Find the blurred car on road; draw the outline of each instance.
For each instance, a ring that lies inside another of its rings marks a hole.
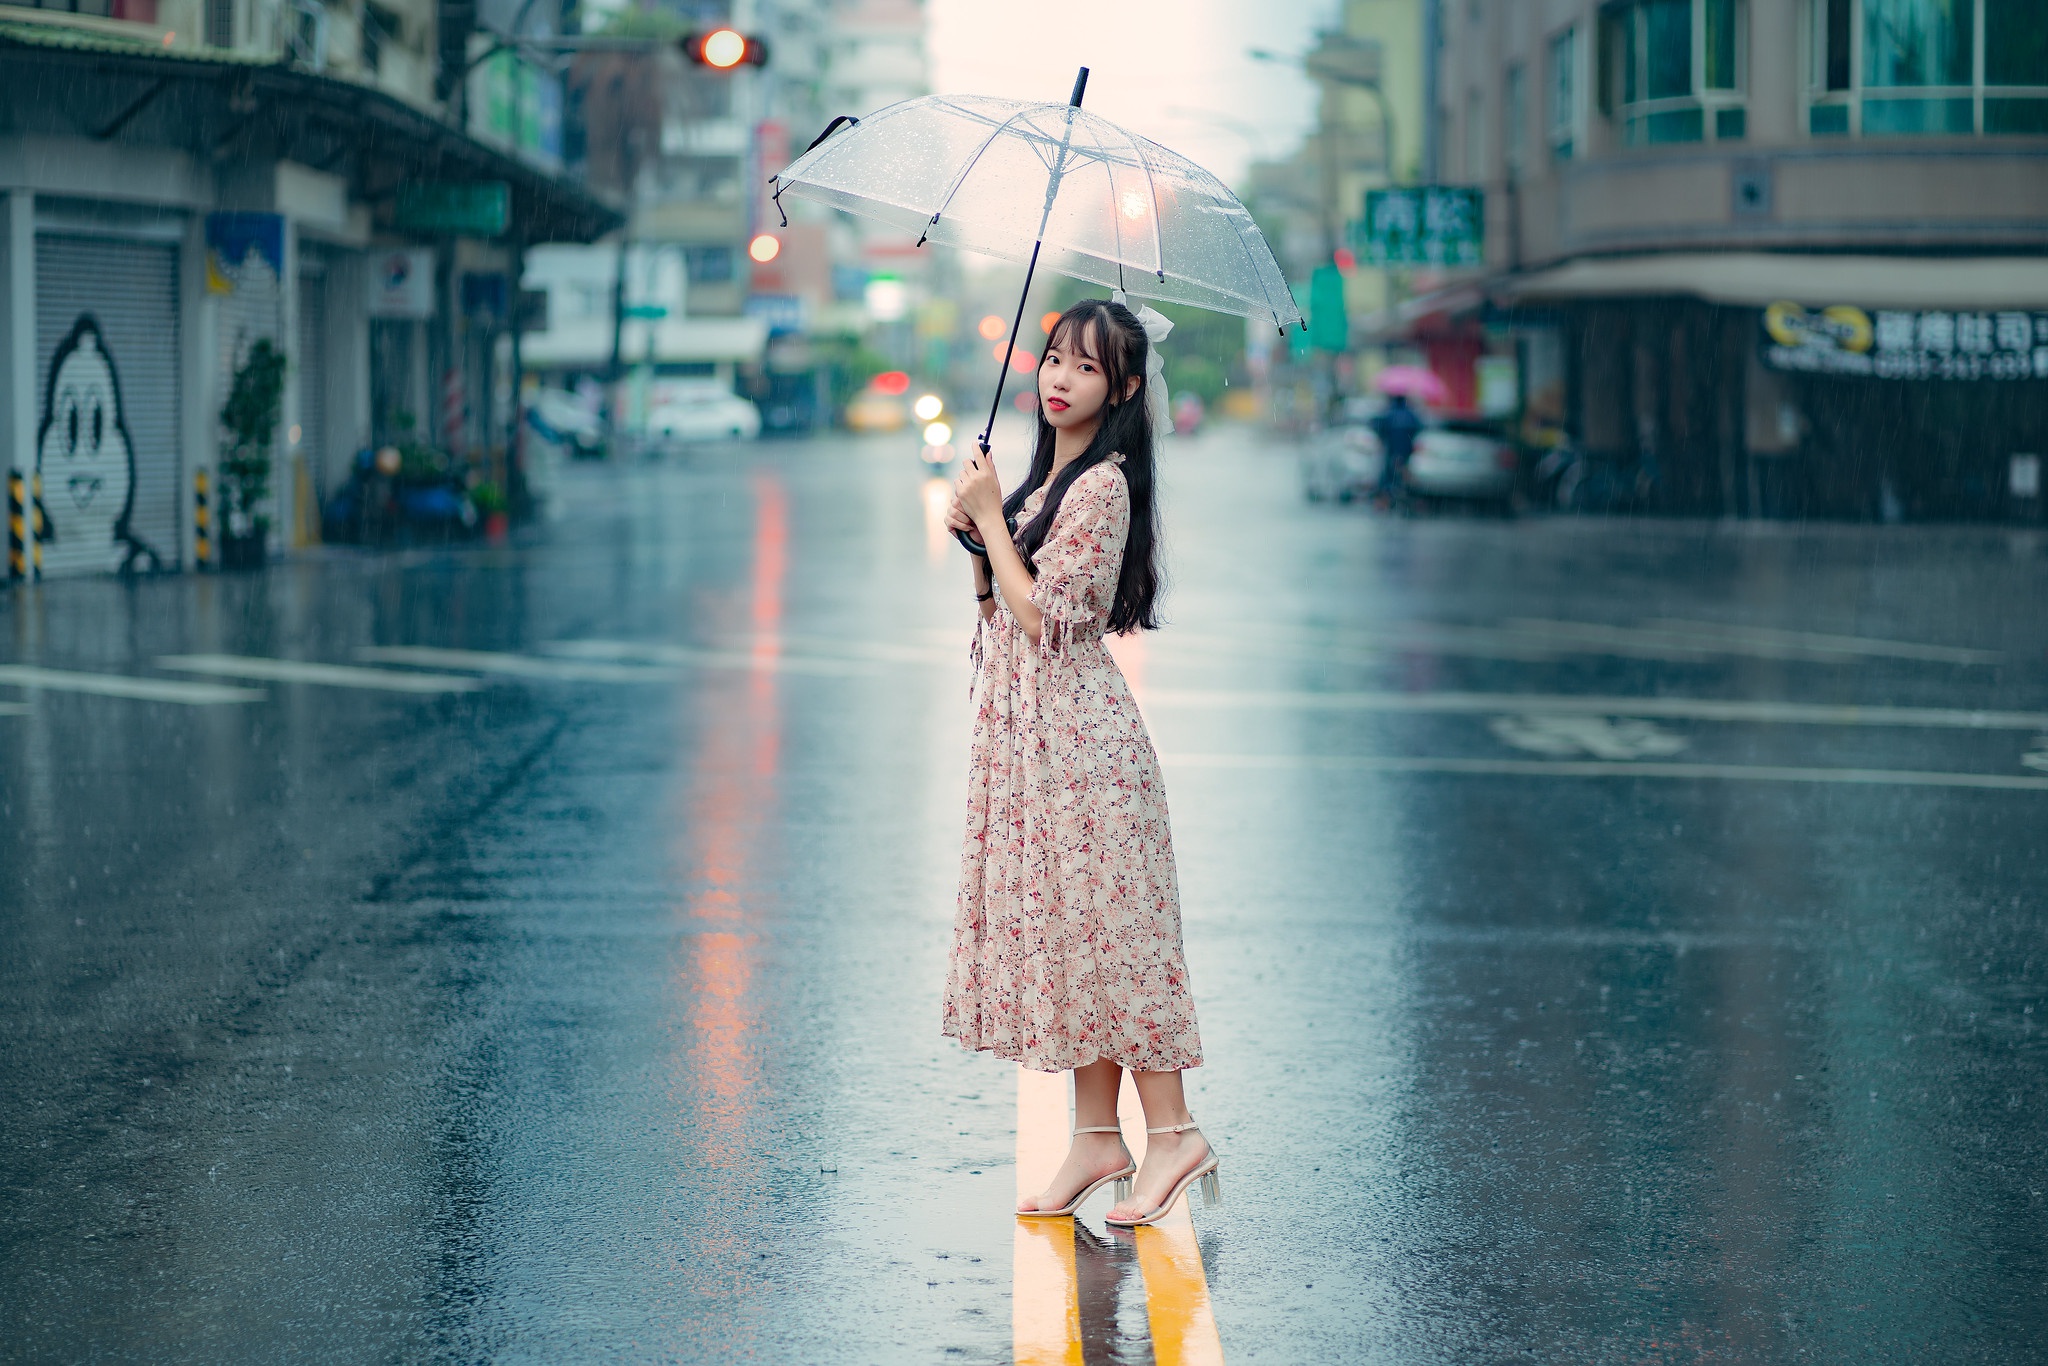
[[[888,433],[902,431],[911,421],[910,405],[902,394],[884,393],[871,386],[858,393],[846,406],[843,416],[844,425],[850,430],[863,433]]]
[[[1518,457],[1515,447],[1501,436],[1496,426],[1480,420],[1427,415],[1405,471],[1404,496],[1422,502],[1472,502],[1505,511],[1512,506]],[[1311,501],[1347,502],[1373,496],[1379,487],[1385,456],[1380,440],[1369,424],[1384,405],[1375,398],[1348,399],[1334,422],[1305,439],[1299,456],[1303,494]]]
[[[761,417],[757,406],[715,381],[673,387],[649,414],[648,434],[665,441],[696,442],[730,439],[751,440],[761,433]]]
[[[526,410],[528,426],[538,439],[553,448],[556,454],[575,459],[603,459],[607,448],[605,424],[596,406],[578,395],[565,390],[543,388],[529,400]]]
[[[1496,425],[1482,421],[1431,417],[1418,437],[1405,471],[1405,489],[1411,499],[1477,502],[1502,512],[1511,511],[1518,457],[1515,446],[1501,436]]]
[[[1330,501],[1347,502],[1370,496],[1380,480],[1384,456],[1379,438],[1358,414],[1348,409],[1343,419],[1310,435],[1301,447],[1300,470],[1304,494],[1312,502]]]

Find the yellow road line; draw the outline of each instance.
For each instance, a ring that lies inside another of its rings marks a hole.
[[[1134,1230],[1140,1268],[1144,1279],[1155,1366],[1222,1366],[1224,1357],[1187,1197],[1183,1197],[1159,1223]],[[1120,1097],[1119,1118],[1132,1151],[1142,1163],[1147,1141],[1144,1122],[1133,1084],[1127,1079]]]
[[[1073,1221],[1066,1219],[1016,1219],[1013,1241],[1013,1359],[1020,1366],[1082,1366],[1083,1360]],[[1018,1197],[1037,1194],[1050,1181],[1064,1157],[1068,1139],[1068,1083],[1063,1075],[1036,1072],[1019,1066],[1016,1123],[1016,1173]]]

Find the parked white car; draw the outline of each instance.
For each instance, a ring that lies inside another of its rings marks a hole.
[[[1362,421],[1346,420],[1308,436],[1301,447],[1300,470],[1304,493],[1310,501],[1348,502],[1371,495],[1380,480],[1384,457],[1379,439]]]
[[[714,383],[673,388],[649,415],[648,435],[669,441],[692,442],[758,438],[761,428],[760,412],[753,403]]]

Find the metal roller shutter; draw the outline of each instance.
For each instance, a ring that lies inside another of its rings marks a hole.
[[[183,474],[178,447],[180,424],[177,249],[175,245],[56,234],[37,235],[37,396],[45,410],[51,403],[50,369],[59,349],[72,340],[65,359],[67,383],[59,386],[58,413],[38,412],[39,461],[52,541],[42,551],[43,572],[51,576],[111,571],[134,555],[136,568],[175,567],[179,561]],[[133,475],[128,547],[115,542],[113,528],[130,488],[110,443],[123,428],[132,449]],[[89,316],[98,326],[106,364],[94,362],[101,343],[87,342],[79,321]],[[118,396],[118,423],[105,378],[109,367]]]

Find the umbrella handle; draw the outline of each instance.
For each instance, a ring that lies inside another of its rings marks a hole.
[[[953,533],[956,539],[968,553],[984,559],[988,559],[988,551],[985,543],[968,531],[955,529]],[[984,457],[988,456],[990,448],[986,432],[978,442],[979,448]]]

